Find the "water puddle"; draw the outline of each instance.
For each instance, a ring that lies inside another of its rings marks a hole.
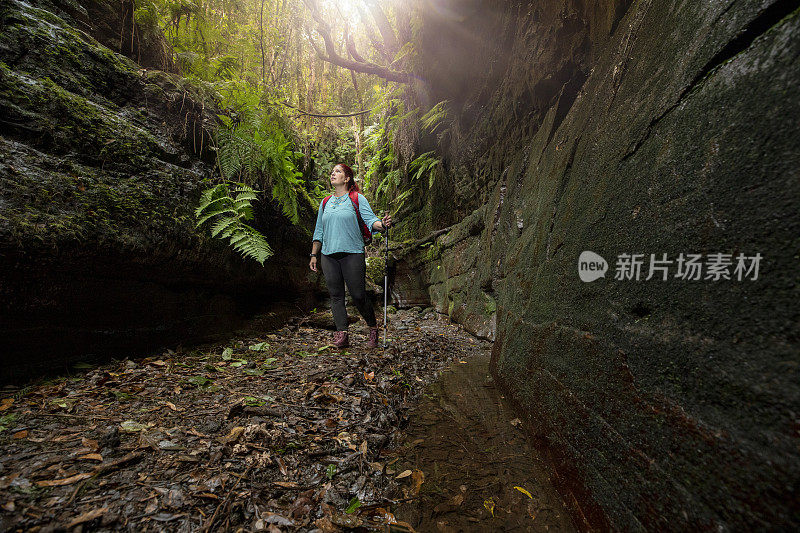
[[[531,446],[521,426],[495,386],[489,374],[489,355],[484,352],[445,371],[431,387],[412,415],[396,468],[399,475],[407,475],[406,502],[396,509],[395,517],[410,524],[418,531],[577,531],[567,507],[553,486],[543,455]]]

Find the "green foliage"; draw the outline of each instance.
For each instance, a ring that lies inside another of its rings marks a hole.
[[[206,223],[211,223],[211,236],[223,239],[227,238],[232,246],[245,257],[251,257],[263,265],[264,261],[273,254],[272,250],[261,233],[243,222],[253,219],[253,212],[251,202],[257,198],[256,190],[242,183],[234,183],[232,189],[228,183],[222,183],[212,188],[205,190],[201,196],[200,204],[196,210],[195,215],[198,219],[197,228]]]
[[[345,509],[345,513],[350,514],[354,513],[362,504],[358,498],[357,497],[353,497],[350,501],[347,508]]]
[[[249,346],[249,350],[254,351],[267,351],[270,347],[270,345],[266,342],[261,342]]]
[[[14,413],[9,413],[4,415],[0,416],[0,433],[4,432],[4,431],[10,427],[17,421],[18,415]]]
[[[420,121],[423,127],[430,133],[436,133],[437,129],[439,129],[447,119],[449,112],[447,99],[439,102],[421,117]]]
[[[413,183],[421,182],[426,184],[427,188],[431,188],[433,185],[435,177],[435,171],[440,161],[435,156],[433,151],[422,154],[413,160],[409,165],[409,171]],[[427,175],[428,176],[427,180],[422,179]]]
[[[223,103],[230,111],[230,115],[218,115],[223,124],[216,134],[216,147],[220,172],[223,178],[227,180],[243,182],[266,188],[271,188],[272,197],[279,202],[285,215],[295,224],[299,223],[298,196],[303,186],[302,173],[297,170],[294,160],[303,155],[292,149],[292,140],[285,135],[286,128],[280,117],[273,112],[265,111],[260,97],[253,89],[239,84],[229,84],[223,92]]]

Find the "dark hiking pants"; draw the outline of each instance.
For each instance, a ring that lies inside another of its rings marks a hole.
[[[348,327],[348,320],[345,303],[345,284],[355,305],[369,326],[373,327],[377,325],[373,306],[367,297],[365,283],[366,266],[364,253],[336,253],[329,255],[321,255],[321,265],[331,298],[331,308],[337,331],[346,331]]]

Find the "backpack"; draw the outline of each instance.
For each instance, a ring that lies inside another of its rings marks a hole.
[[[372,243],[372,233],[364,222],[359,210],[359,206],[358,193],[353,190],[349,191],[349,196],[354,207],[365,247]],[[329,195],[323,199],[321,205],[321,209],[323,212],[326,204],[333,195]]]

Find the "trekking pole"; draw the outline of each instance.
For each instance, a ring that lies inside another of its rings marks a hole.
[[[387,226],[385,233],[385,265],[384,288],[384,327],[383,348],[386,349],[387,345],[387,319],[388,285],[388,261],[389,239],[389,229]]]

